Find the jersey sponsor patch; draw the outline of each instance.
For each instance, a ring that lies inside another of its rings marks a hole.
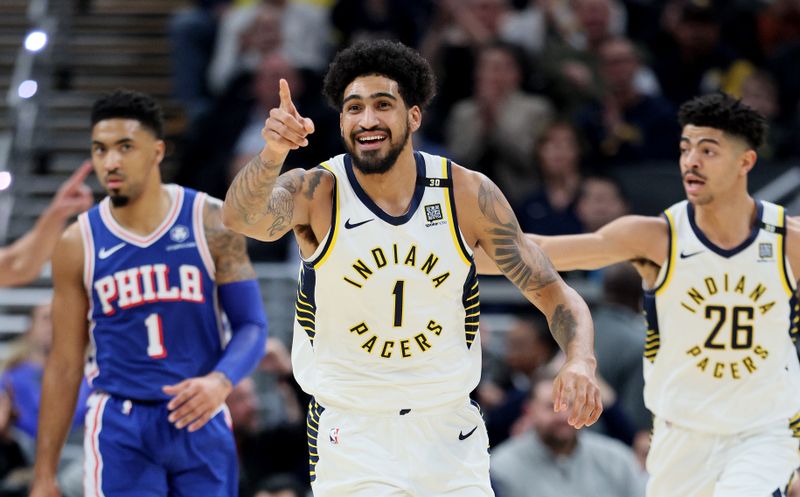
[[[759,248],[759,257],[761,260],[768,259],[773,259],[773,244],[768,242],[766,243],[759,243],[758,250]]]
[[[442,210],[440,204],[436,204],[426,205],[425,210],[426,218],[428,222],[433,222],[438,221],[443,219]]]

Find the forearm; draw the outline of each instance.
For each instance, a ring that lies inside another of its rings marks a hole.
[[[287,154],[273,154],[265,147],[261,153],[248,162],[236,176],[228,189],[223,205],[223,221],[226,226],[235,231],[248,235],[252,233],[252,228],[258,223],[264,221],[266,217],[275,215],[272,197],[280,171]]]
[[[244,377],[250,374],[264,355],[267,336],[267,318],[264,312],[257,280],[245,280],[219,286],[220,302],[231,324],[232,330],[232,337],[214,370],[221,372],[235,385]]]
[[[23,284],[36,278],[40,271],[42,266],[50,257],[56,244],[60,237],[66,223],[65,217],[50,206],[40,217],[32,229],[10,246],[0,252],[0,286],[7,286]]]
[[[35,480],[54,478],[56,473],[61,452],[71,425],[79,387],[82,379],[82,371],[81,364],[69,365],[51,356],[46,367],[43,378],[36,445]]]
[[[590,312],[588,306],[576,291],[560,280],[553,284],[556,295],[552,300],[554,304],[547,310],[546,314],[552,335],[561,348],[566,354],[568,359],[590,359],[594,362],[594,330]]]

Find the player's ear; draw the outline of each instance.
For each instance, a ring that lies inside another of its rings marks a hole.
[[[421,109],[416,104],[409,109],[409,120],[410,130],[412,133],[418,130],[421,126],[422,114]]]
[[[740,158],[740,170],[742,175],[745,175],[751,171],[755,165],[757,160],[757,152],[752,149],[748,149],[743,152]]]
[[[157,164],[160,164],[164,158],[166,149],[166,145],[164,140],[157,140],[155,145],[156,161]]]

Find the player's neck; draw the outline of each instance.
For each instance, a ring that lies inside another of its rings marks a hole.
[[[757,210],[755,202],[745,191],[737,195],[733,198],[719,199],[708,204],[695,206],[695,221],[698,227],[712,243],[724,249],[731,249],[737,247],[749,237],[754,223]]]
[[[155,186],[146,188],[142,195],[124,206],[118,207],[111,206],[111,212],[113,217],[122,227],[136,234],[144,236],[148,235],[157,229],[166,217],[173,201],[167,189],[160,182]]]
[[[382,174],[365,174],[354,168],[355,176],[362,188],[373,201],[386,213],[393,216],[399,216],[406,213],[414,193],[416,182],[416,162],[410,142],[403,150],[394,165],[386,172]]]

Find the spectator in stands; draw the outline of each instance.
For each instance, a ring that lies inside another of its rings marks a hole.
[[[543,97],[522,92],[524,62],[519,47],[503,42],[494,42],[479,49],[475,77],[475,89],[471,97],[458,103],[453,109],[447,121],[447,140],[446,145],[454,160],[463,164],[470,164],[494,180],[512,203],[519,202],[524,194],[531,192],[535,186],[535,171],[532,164],[534,145],[553,117],[553,110],[549,101]]]
[[[51,203],[40,216],[31,230],[7,247],[0,247],[0,287],[26,284],[38,276],[44,264],[49,258],[68,220],[79,213],[91,207],[93,200],[90,188],[83,183],[92,169],[88,160],[61,185]]]
[[[501,497],[540,497],[585,496],[643,497],[645,493],[646,476],[640,469],[630,448],[617,441],[591,431],[582,430],[580,433],[569,425],[564,412],[554,412],[552,400],[553,374],[541,374],[534,379],[531,390],[531,396],[527,406],[533,429],[508,440],[493,450],[491,471],[493,483]]]
[[[583,179],[581,191],[576,208],[577,215],[581,222],[584,232],[590,233],[595,231],[609,222],[629,212],[628,200],[621,184],[614,177],[605,175],[591,175]]]
[[[409,2],[405,0],[337,0],[331,12],[333,26],[339,36],[341,48],[360,41],[383,39],[389,39],[399,41],[409,46],[416,47],[422,35],[424,26],[420,26],[420,5],[426,2]]]
[[[521,228],[526,232],[546,235],[582,233],[582,227],[576,212],[576,205],[582,181],[581,161],[582,151],[578,131],[569,121],[557,120],[550,124],[544,131],[535,147],[537,172],[540,179],[538,190],[533,194],[527,197],[515,208]]]
[[[744,79],[741,90],[741,98],[742,102],[759,112],[767,119],[769,127],[769,133],[765,144],[758,150],[759,158],[763,160],[781,161],[800,155],[800,148],[797,138],[800,134],[800,122],[795,115],[790,119],[781,119],[780,104],[777,85],[771,75],[764,71],[756,71]]]
[[[306,494],[302,484],[291,475],[280,474],[266,479],[262,481],[258,484],[252,497],[304,497]]]
[[[643,355],[646,332],[646,324],[642,314],[642,288],[641,277],[629,263],[621,263],[605,269],[603,273],[603,296],[601,302],[591,310],[596,332],[595,349],[598,360],[598,373],[616,393],[619,404],[638,431],[650,431],[652,416],[644,406],[643,395]]]
[[[219,20],[227,9],[232,0],[194,0],[192,7],[177,12],[170,21],[169,32],[174,94],[181,103],[190,123],[204,114],[211,106],[213,97],[207,83],[207,73],[214,49]]]
[[[659,96],[646,95],[637,88],[635,79],[640,65],[640,59],[636,49],[631,41],[621,36],[604,40],[598,49],[599,71],[603,88],[601,98],[585,106],[577,115],[577,122],[589,144],[589,162],[596,167],[625,164],[634,164],[650,160],[669,160],[675,157],[675,141],[678,137],[680,130],[674,118],[675,110],[669,101]]]

